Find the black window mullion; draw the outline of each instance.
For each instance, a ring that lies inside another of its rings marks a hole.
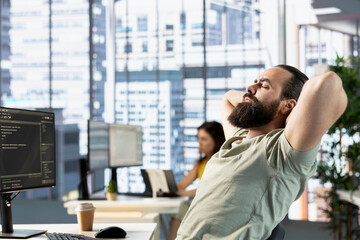
[[[52,0],[49,0],[49,109],[51,112],[52,108],[52,88],[53,88],[52,84],[53,80],[52,68],[53,66],[52,61]]]
[[[89,116],[90,120],[93,120],[94,116],[93,104],[94,100],[94,89],[93,68],[93,53],[94,55],[93,43],[93,0],[89,0],[89,47],[89,114],[90,112]]]
[[[206,25],[207,27],[206,20],[206,0],[203,0],[203,73],[204,91],[204,100],[203,98],[204,105],[203,103],[204,109],[204,121],[206,121],[207,117],[207,70],[206,51],[207,51],[206,44],[206,39],[207,41],[206,34]]]

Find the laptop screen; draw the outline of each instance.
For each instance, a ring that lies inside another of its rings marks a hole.
[[[141,169],[141,174],[142,174],[145,185],[145,192],[150,193],[152,193],[152,186],[156,186],[157,189],[162,191],[163,192],[172,192],[174,193],[178,191],[177,185],[172,170],[164,170],[150,169],[144,170],[146,169]]]

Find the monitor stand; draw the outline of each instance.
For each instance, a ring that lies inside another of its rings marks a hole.
[[[22,229],[17,229],[12,231],[14,232],[12,233],[8,233],[0,232],[0,238],[10,238],[23,239],[30,238],[34,236],[41,235],[39,234],[43,234],[47,231],[45,230],[34,230]]]
[[[6,194],[1,194],[0,204],[1,216],[1,220],[2,230],[0,233],[0,238],[30,238],[30,237],[42,234],[46,232],[46,230],[36,230],[18,229],[14,230],[13,227],[12,219],[11,204],[12,199],[11,197],[12,193],[4,193]]]
[[[78,200],[89,200],[90,198],[90,196],[88,186],[88,181],[87,179],[89,166],[88,159],[82,158],[79,159],[80,178],[80,182],[78,186],[79,196]]]
[[[114,180],[116,187],[117,190],[118,188],[118,192],[119,191],[117,183],[117,168],[111,168],[111,180]]]

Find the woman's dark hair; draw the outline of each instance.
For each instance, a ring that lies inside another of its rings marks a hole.
[[[303,86],[305,82],[309,79],[306,75],[296,68],[289,65],[281,64],[274,67],[278,67],[283,69],[291,73],[292,77],[287,80],[284,84],[282,91],[282,97],[288,99],[294,99],[297,101]]]
[[[211,121],[209,122],[205,122],[200,126],[197,128],[198,132],[200,129],[206,130],[205,131],[211,136],[215,143],[213,151],[213,155],[214,154],[219,151],[220,148],[225,141],[225,137],[222,125],[219,123],[215,121]],[[201,158],[199,161],[201,162],[204,158]]]

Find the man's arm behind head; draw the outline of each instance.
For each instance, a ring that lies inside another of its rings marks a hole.
[[[347,105],[347,97],[342,86],[342,81],[336,73],[332,72],[328,72],[309,80],[305,83],[296,106],[288,117],[285,129],[285,135],[291,146],[298,151],[307,151],[315,147],[320,141],[322,137],[332,125],[342,114],[345,110]]]
[[[231,113],[237,105],[241,102],[243,102],[243,95],[246,93],[236,90],[231,90],[227,92],[226,92],[222,100],[222,111],[221,116],[222,114],[222,125],[224,130],[225,138],[226,139],[227,139],[232,136],[231,135],[235,128],[228,120],[228,118]]]

